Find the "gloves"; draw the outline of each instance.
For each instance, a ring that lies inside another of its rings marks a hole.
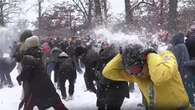
[[[151,53],[157,53],[155,49],[151,48],[147,48],[149,49],[144,50],[144,59],[146,59],[148,54]]]
[[[151,48],[149,48],[145,50],[144,53],[146,54],[153,53],[157,53],[155,49]]]

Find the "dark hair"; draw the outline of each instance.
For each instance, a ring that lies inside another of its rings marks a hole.
[[[122,60],[124,67],[124,68],[128,68],[132,66],[139,66],[143,68],[144,64],[146,60],[145,61],[144,50],[143,46],[142,46],[138,44],[132,44],[127,46],[123,49],[122,50]]]
[[[28,38],[32,36],[33,36],[33,35],[31,30],[26,30],[21,34],[20,38],[20,42],[23,42]]]

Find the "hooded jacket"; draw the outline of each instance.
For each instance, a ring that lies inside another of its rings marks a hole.
[[[166,51],[165,53],[159,54],[152,53],[148,54],[147,58],[148,72],[150,77],[140,78],[142,77],[131,76],[126,73],[122,65],[122,56],[119,54],[112,59],[106,66],[103,71],[103,75],[107,78],[113,80],[120,81],[124,81],[135,82],[137,83],[145,98],[147,103],[151,102],[150,101],[149,94],[149,88],[152,82],[153,84],[154,91],[155,97],[155,106],[157,110],[177,110],[182,107],[187,107],[188,109],[189,104],[189,100],[183,85],[180,74],[179,73],[177,64],[175,56],[170,51]]]

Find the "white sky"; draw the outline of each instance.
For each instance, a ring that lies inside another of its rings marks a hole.
[[[115,13],[113,14],[116,15],[120,13],[124,13],[125,8],[124,4],[124,0],[108,0],[111,4],[111,12]]]

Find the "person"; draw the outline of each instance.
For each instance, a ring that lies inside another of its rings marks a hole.
[[[185,38],[183,33],[178,33],[176,34],[172,37],[172,38],[170,42],[172,44],[170,48],[170,49],[174,54],[177,60],[178,68],[185,87],[186,91],[188,94],[189,100],[191,105],[193,106],[195,105],[193,93],[195,92],[194,89],[194,84],[195,78],[193,74],[193,69],[191,69],[191,66],[188,66],[190,62],[191,62],[189,53],[184,41],[185,41],[184,38]]]
[[[18,41],[15,52],[13,53],[13,57],[16,61],[17,63],[18,61],[17,70],[20,75],[22,71],[22,65],[21,63],[23,55],[25,48],[24,44],[25,40],[33,35],[32,31],[30,30],[24,30],[21,34],[19,39],[19,43]],[[24,110],[27,106],[27,100],[25,99],[29,99],[26,97],[30,95],[28,95],[29,91],[28,93],[29,89],[29,86],[27,82],[25,81],[24,80],[22,84],[23,88],[22,99],[19,105],[19,108],[23,107],[21,106],[24,105]]]
[[[51,55],[48,61],[47,69],[47,73],[51,79],[51,73],[53,69],[54,71],[54,81],[56,85],[57,88],[59,88],[59,78],[58,80],[59,76],[59,72],[57,68],[58,67],[57,64],[59,54],[63,51],[59,48],[57,47],[53,47],[55,48],[52,48],[51,53]]]
[[[11,71],[13,70],[16,65],[16,63],[12,58],[8,57],[0,57],[0,77],[1,75],[0,79],[1,79],[0,83],[0,87],[2,87],[2,84],[8,85],[8,87],[12,88],[14,86],[10,75]]]
[[[190,28],[190,33],[187,38],[185,42],[187,48],[190,56],[190,59],[195,59],[195,47],[194,49],[195,45],[195,24],[193,24]]]
[[[40,41],[38,36],[34,36],[27,38],[24,43],[25,50],[24,51],[21,62],[22,66],[22,70],[21,74],[17,76],[17,80],[20,86],[22,81],[28,83],[29,89],[27,94],[25,94],[24,99],[25,100],[27,100],[27,107],[24,109],[27,110],[31,110],[36,105],[39,109],[40,110],[44,110],[50,107],[54,107],[55,110],[68,110],[62,102],[58,94],[55,89],[55,88],[48,75],[47,74],[45,66],[43,63],[43,58],[42,60],[43,54],[40,48]]]
[[[103,69],[107,62],[108,63],[116,54],[116,50],[115,50],[113,45],[106,44],[106,45],[103,44],[101,49],[99,53],[100,57],[99,64],[97,70],[97,95],[96,93],[97,97],[96,105],[98,108],[98,110],[120,110],[123,102],[125,98],[125,97],[129,98],[129,91],[128,82],[126,81],[113,81],[108,79],[104,77],[103,78],[102,71]]]
[[[93,49],[92,44],[88,49],[87,47],[87,51],[84,52],[87,52],[83,54],[81,58],[81,60],[85,66],[85,70],[84,77],[85,84],[88,91],[96,93],[96,87],[94,83],[95,81],[96,83],[97,78],[95,74],[95,70],[96,70],[98,64],[99,56],[97,52]]]
[[[121,53],[117,54],[106,66],[103,71],[103,74],[106,78],[117,81],[123,81],[136,82],[143,95],[145,99],[145,103],[146,109],[151,110],[149,109],[156,110],[154,109],[161,110],[181,110],[190,109],[190,106],[188,96],[185,89],[179,72],[177,63],[176,59],[174,55],[171,51],[166,51],[162,53],[158,54],[152,49],[148,48],[145,47],[140,44],[129,44],[123,48]]]
[[[60,89],[62,97],[62,99],[71,100],[73,97],[74,91],[75,85],[74,87],[77,75],[76,73],[76,69],[73,59],[66,54],[68,53],[62,52],[61,52],[58,57],[57,68],[59,71],[59,81]],[[69,87],[68,94],[69,92],[69,97],[67,97],[65,85],[66,80],[70,81],[69,82]]]

